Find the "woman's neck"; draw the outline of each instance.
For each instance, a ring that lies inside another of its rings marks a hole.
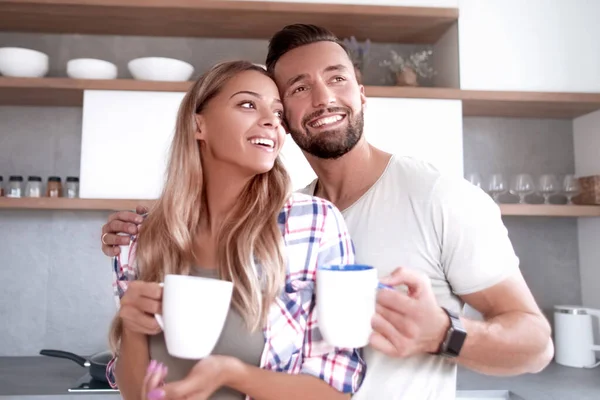
[[[206,170],[203,177],[204,183],[205,212],[201,221],[200,228],[213,237],[217,234],[226,216],[233,208],[240,197],[243,189],[252,178],[252,176],[243,175],[238,172],[233,172],[229,166],[224,166],[220,168],[210,168],[210,172]]]

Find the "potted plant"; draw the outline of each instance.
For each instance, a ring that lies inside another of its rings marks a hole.
[[[369,54],[371,45],[371,41],[368,39],[362,44],[358,42],[354,36],[349,39],[344,39],[343,42],[349,54],[349,56],[355,68],[355,70],[359,82],[362,82],[362,75],[367,65],[370,60]]]
[[[381,65],[390,69],[391,72],[395,74],[395,78],[397,86],[418,86],[419,77],[424,78],[432,78],[436,73],[432,67],[428,65],[429,58],[433,55],[433,50],[425,50],[411,54],[407,57],[404,57],[391,50],[391,60],[385,60]]]

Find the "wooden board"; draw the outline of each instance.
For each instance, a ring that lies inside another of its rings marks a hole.
[[[0,209],[61,210],[96,210],[103,211],[126,210],[133,210],[137,205],[151,206],[154,202],[153,200],[107,199],[78,199],[56,198],[23,198],[17,199],[0,197]],[[501,204],[500,208],[503,216],[537,216],[560,217],[600,217],[600,206],[562,205],[541,205]]]
[[[600,217],[600,206],[565,205],[551,205],[513,204],[500,204],[502,215],[507,216],[537,216],[560,217]]]
[[[0,209],[14,209],[47,210],[91,210],[106,211],[133,210],[139,205],[149,206],[153,204],[153,200],[141,200],[101,199],[79,199],[57,198],[12,198],[0,197]]]
[[[403,87],[391,86],[366,86],[366,94],[370,97],[439,99],[463,100],[463,115],[468,116],[481,116],[571,119],[600,109],[600,93],[559,93],[525,92],[472,91],[449,88]],[[104,80],[82,80],[67,78],[14,78],[0,77],[0,105],[70,106],[83,106],[83,90],[121,90],[182,92],[188,90],[192,82],[164,82],[142,81],[130,79]]]
[[[275,2],[263,1],[181,0],[0,0],[0,29],[4,31],[157,36],[170,36],[267,39],[286,25],[294,23],[310,23],[325,26],[341,38],[353,36],[360,40],[370,39],[376,42],[435,43],[458,18],[458,8],[409,7]]]

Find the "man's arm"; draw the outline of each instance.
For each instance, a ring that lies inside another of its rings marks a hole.
[[[431,197],[431,224],[438,238],[441,251],[440,265],[452,291],[484,316],[484,322],[461,318],[468,336],[456,361],[464,366],[486,374],[507,375],[538,372],[548,364],[554,355],[550,326],[538,307],[520,272],[519,260],[514,251],[497,205],[484,192],[463,180],[441,179]],[[376,332],[371,345],[392,356],[403,357],[415,354],[437,352],[450,325],[449,318],[437,303],[428,276],[406,268],[399,268],[390,278],[381,282],[393,286],[405,284],[409,289],[407,294],[396,291],[383,290],[378,295],[378,308],[373,323]]]
[[[484,321],[469,320],[464,317],[462,320],[468,334],[457,362],[470,369],[489,375],[512,375],[526,373],[536,373],[544,369],[553,358],[554,350],[551,334],[551,328],[545,316],[541,313],[522,276],[518,273],[495,285],[479,292],[461,296],[464,301],[483,315]]]

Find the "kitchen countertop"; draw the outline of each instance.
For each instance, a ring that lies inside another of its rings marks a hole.
[[[593,369],[572,368],[559,365],[553,362],[544,370],[538,374],[529,374],[513,377],[494,377],[481,375],[472,371],[459,367],[457,383],[457,390],[509,390],[525,400],[600,400],[600,367]]]
[[[459,367],[457,390],[509,390],[526,400],[600,400],[600,368],[592,369],[581,369],[565,367],[552,363],[545,370],[538,374],[504,378],[484,376]],[[68,395],[67,389],[72,387],[88,370],[69,360],[38,356],[33,357],[0,357],[0,398],[5,399],[9,396],[21,399],[28,398],[32,396],[61,396]],[[72,394],[82,400],[82,396],[99,399],[98,395],[84,395]],[[118,398],[118,393],[105,393],[102,397]]]

